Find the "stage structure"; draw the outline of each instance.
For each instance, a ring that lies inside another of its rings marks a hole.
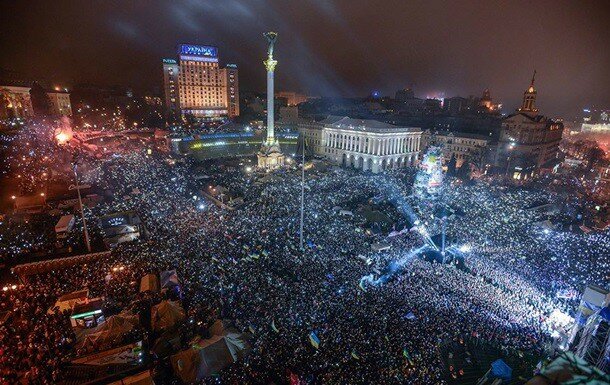
[[[575,318],[576,321],[571,331],[568,343],[571,350],[574,350],[578,346],[583,335],[583,330],[589,318],[597,312],[610,305],[610,291],[604,288],[594,285],[588,285],[584,291]]]
[[[588,363],[595,366],[601,370],[607,372],[610,367],[610,307],[605,307],[589,316],[583,329],[581,338],[575,352],[575,355],[583,359]]]
[[[420,165],[420,169],[416,176],[413,188],[414,195],[420,198],[435,199],[439,194],[441,190],[443,178],[442,161],[442,153],[440,147],[430,147],[426,153]]]
[[[273,56],[275,43],[277,39],[277,32],[266,32],[264,35],[268,42],[267,59],[263,62],[267,71],[267,137],[257,155],[258,159],[258,166],[267,169],[273,169],[284,165],[285,159],[284,155],[281,151],[279,143],[276,139],[274,133],[274,72],[277,62]]]

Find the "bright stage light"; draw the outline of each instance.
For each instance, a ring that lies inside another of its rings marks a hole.
[[[467,244],[465,244],[459,247],[459,251],[463,253],[467,253],[471,251],[472,249],[471,245]]]
[[[62,145],[68,142],[70,139],[69,135],[64,132],[59,132],[56,136],[56,137],[58,144]]]

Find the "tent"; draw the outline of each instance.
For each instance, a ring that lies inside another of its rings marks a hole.
[[[174,328],[176,329],[167,330],[162,333],[155,341],[153,345],[152,350],[157,357],[167,357],[181,348],[181,330],[178,328]]]
[[[140,292],[150,291],[157,292],[158,292],[160,287],[159,284],[159,280],[156,274],[147,274],[146,276],[142,277],[140,284]]]
[[[218,320],[209,328],[209,332],[213,335],[210,339],[205,340],[197,338],[191,342],[191,348],[180,352],[171,357],[171,362],[175,373],[184,383],[192,383],[217,373],[228,365],[245,357],[250,352],[251,347],[248,341],[250,333],[240,333],[235,327],[232,321],[228,320]]]
[[[165,300],[156,305],[151,308],[151,325],[153,330],[158,331],[169,329],[182,322],[186,317],[185,313],[181,306],[178,302],[169,301]]]
[[[72,310],[73,306],[78,302],[82,302],[87,300],[89,293],[88,289],[82,289],[84,290],[77,291],[60,296],[55,303],[53,307],[49,308],[47,314],[53,314],[56,307],[60,313],[66,310]]]
[[[491,369],[490,378],[497,378],[501,379],[505,381],[510,381],[512,377],[512,370],[502,359],[498,359],[491,364]]]
[[[225,337],[227,345],[232,356],[235,361],[243,358],[251,351],[251,347],[248,341],[251,335],[248,333],[242,333],[238,331],[230,320],[216,320],[212,326],[208,330],[211,335]]]
[[[172,356],[171,361],[175,374],[185,383],[194,383],[219,372],[228,365],[235,362],[228,347],[225,338],[221,336],[215,336],[207,340],[199,340],[191,348],[182,351]]]
[[[133,330],[138,321],[137,316],[128,314],[119,314],[108,318],[104,323],[92,330],[92,332],[86,335],[82,345],[98,347],[110,345],[121,342],[125,334],[126,334]]]
[[[162,271],[160,275],[161,279],[161,288],[164,289],[171,289],[176,286],[179,286],[178,276],[177,275],[176,270],[169,270],[165,271]]]

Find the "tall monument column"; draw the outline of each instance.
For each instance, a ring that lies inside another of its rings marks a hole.
[[[277,62],[273,56],[275,43],[277,39],[277,33],[273,32],[266,32],[264,35],[268,42],[267,59],[263,62],[267,71],[267,135],[258,154],[258,166],[263,168],[270,169],[279,167],[284,165],[285,158],[280,149],[279,142],[275,139],[274,132],[274,72]]]
[[[277,64],[277,61],[273,59],[272,53],[273,49],[271,47],[271,52],[268,57],[268,59],[264,61],[265,66],[267,70],[267,143],[271,144],[275,142],[274,133],[274,71]]]

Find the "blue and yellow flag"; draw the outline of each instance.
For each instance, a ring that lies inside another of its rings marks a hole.
[[[360,360],[360,356],[354,351],[352,351],[351,354],[352,357],[357,360]]]
[[[315,332],[312,331],[309,335],[310,342],[314,348],[318,349],[319,347],[320,341],[318,337]]]

